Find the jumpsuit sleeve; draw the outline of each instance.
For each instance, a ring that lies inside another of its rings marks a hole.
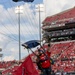
[[[47,51],[48,56],[50,57],[51,56],[51,52],[49,52]]]

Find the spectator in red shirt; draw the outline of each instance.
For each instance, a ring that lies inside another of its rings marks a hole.
[[[51,68],[50,55],[51,55],[50,48],[50,44],[48,44],[48,48],[46,52],[43,50],[38,50],[39,52],[39,59],[38,64],[40,64],[41,70],[43,73],[42,75],[51,75]]]

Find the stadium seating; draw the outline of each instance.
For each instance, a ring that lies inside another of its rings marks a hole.
[[[0,69],[4,69],[2,71],[2,75],[9,75],[7,74],[11,73],[19,67],[15,64],[17,64],[17,61],[6,61],[8,62],[2,61],[4,62],[0,62],[0,66],[1,64]]]
[[[66,11],[61,12],[57,14],[46,18],[43,22],[44,25],[43,26],[53,25],[53,21],[55,24],[54,25],[60,24],[63,23],[75,22],[75,16],[74,18],[75,14],[75,6],[74,8],[66,10]]]
[[[55,63],[52,67],[52,68],[54,71],[58,71],[71,72],[75,71],[75,42],[63,42],[65,43],[61,43],[53,44],[53,47],[51,49],[52,54],[51,55],[52,57],[55,61]]]

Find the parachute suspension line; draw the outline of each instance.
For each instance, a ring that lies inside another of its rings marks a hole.
[[[32,18],[33,17],[29,14],[33,14],[28,12],[32,12],[27,10],[27,11],[25,11],[25,10],[24,8],[24,13],[25,12],[27,13],[25,13],[31,26],[32,30],[34,30],[34,25],[33,27],[34,24]],[[32,33],[34,37],[35,40],[35,35]],[[25,7],[27,9],[28,7],[27,6]],[[30,31],[30,33],[31,33],[31,32]]]
[[[14,25],[13,25],[17,33],[16,26],[15,27],[16,24],[14,20],[8,10],[6,9],[9,15],[12,20],[12,25],[14,21]]]
[[[1,22],[0,22],[3,27],[11,34],[12,34],[5,25]],[[7,34],[7,33],[2,30],[3,32]],[[16,38],[12,35],[14,39]]]
[[[32,19],[31,20],[29,19],[29,17],[31,18],[31,16],[28,15],[25,15],[28,16],[28,20],[30,20],[31,22],[30,25],[34,25],[33,22],[32,22],[33,20]],[[25,21],[25,19],[22,19],[22,21]],[[12,6],[11,2],[9,3]],[[29,13],[26,10],[27,14]],[[29,30],[29,28],[27,28]],[[26,13],[24,12],[24,13]],[[32,34],[32,33],[30,32]],[[31,21],[32,20],[32,21]],[[32,24],[31,24],[32,23]],[[32,26],[31,26],[32,27]]]
[[[31,31],[28,32],[29,29],[28,26],[24,26],[24,25],[22,25],[24,29],[25,28],[25,32],[29,33],[30,32],[32,36],[32,34]],[[26,23],[24,19],[22,18],[23,23],[24,22],[24,24]],[[26,27],[26,28],[25,27]]]
[[[10,2],[12,1],[8,1],[11,3],[9,3],[12,8],[12,11],[14,11],[13,7],[15,6]],[[24,38],[25,36],[25,35],[23,31],[21,29],[21,32],[23,36]],[[21,26],[23,26],[22,23]],[[16,19],[17,21],[17,18]],[[23,20],[23,19],[22,18],[22,20]]]
[[[35,13],[36,13],[35,8],[34,10],[35,6],[33,7],[32,3],[31,5],[32,11],[34,13],[32,13],[34,20],[34,25],[33,23],[34,27],[36,24],[37,32],[39,28],[38,29],[38,24]],[[38,36],[37,34],[37,38],[38,40]]]
[[[10,3],[9,3],[11,7],[14,7],[14,4],[13,6],[10,0]],[[25,36],[24,33],[24,31],[23,33],[21,29],[21,31],[23,36]],[[12,11],[14,11],[13,8]],[[17,19],[16,18],[16,20],[17,20]],[[23,25],[22,24],[22,26],[23,26]]]
[[[9,28],[10,29],[7,25],[7,27],[3,24],[4,27],[12,34],[10,31],[12,31],[7,29]],[[7,18],[8,18],[6,12],[5,14]],[[10,20],[8,19],[10,23],[12,24]],[[12,35],[15,39],[16,37]],[[5,9],[7,10],[6,7]],[[10,16],[9,13],[8,15]]]
[[[1,22],[0,23],[4,28],[10,32],[5,25]],[[7,33],[3,31],[3,30],[2,28],[2,32]]]
[[[8,14],[12,20],[12,22],[10,21],[12,25],[14,22],[14,27],[17,32],[16,28],[15,24],[16,26],[15,20],[11,17],[13,17],[8,10],[6,6],[6,3],[2,3],[4,4],[6,8],[5,8]],[[10,0],[9,3],[11,6]],[[13,9],[12,13],[14,11]],[[7,1],[7,3],[8,3],[8,2]]]
[[[14,19],[12,18],[12,16],[10,15],[9,11],[6,9],[11,19],[13,19],[12,21],[14,21]],[[6,27],[7,30],[10,31],[10,30],[7,29]],[[32,19],[30,21],[33,23],[33,22],[31,21]],[[14,37],[16,36],[13,35]],[[9,3],[10,4],[10,3]],[[27,12],[28,13],[28,12]],[[7,15],[7,14],[6,14]],[[28,15],[27,16],[28,16]],[[11,22],[11,21],[10,22]],[[12,24],[12,23],[11,23]],[[32,24],[31,24],[32,25]],[[34,25],[34,24],[33,24]]]
[[[8,37],[12,39],[13,40],[17,41],[18,42],[18,40],[15,40],[17,39],[10,37],[12,36],[9,36],[1,32],[0,33],[0,34]]]
[[[39,39],[40,39],[40,44],[41,44],[41,19],[40,19],[40,6],[39,6],[39,30],[38,31],[39,31]],[[32,23],[34,26],[33,21],[32,21]],[[27,13],[30,13],[26,11]],[[31,18],[31,15],[29,16]],[[32,19],[31,19],[32,20]],[[33,27],[33,26],[32,27]]]
[[[29,15],[28,12],[26,11],[25,10],[24,8],[24,15],[25,13],[26,15],[26,16],[29,22],[29,25],[33,25],[31,23],[31,21],[29,17],[30,13]],[[24,27],[26,30],[27,28],[27,33],[29,33],[30,32],[32,36],[33,33],[31,31],[28,31],[29,29],[27,25],[26,28]],[[24,23],[26,23],[25,19],[24,18],[22,19]],[[27,12],[26,14],[25,12]],[[23,4],[23,6],[24,6],[24,5]],[[32,30],[33,30],[33,29],[32,28]],[[34,38],[34,37],[33,36],[33,38]]]

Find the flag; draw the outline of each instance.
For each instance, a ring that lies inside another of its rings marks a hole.
[[[38,40],[30,40],[32,41],[28,41],[21,45],[24,47],[29,49],[32,48],[33,48],[41,44],[39,42]]]
[[[13,75],[39,75],[35,67],[34,66],[31,58],[30,55],[29,55],[21,65],[17,70],[13,72]]]

